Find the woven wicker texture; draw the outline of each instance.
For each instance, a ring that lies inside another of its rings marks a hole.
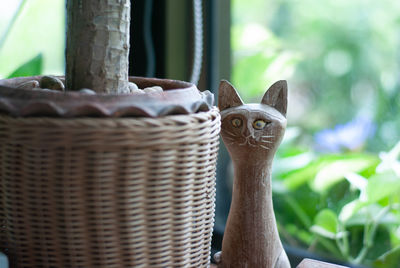
[[[0,250],[6,253],[14,267],[208,267],[214,214],[216,161],[219,141],[220,119],[217,108],[208,112],[186,115],[167,116],[162,118],[76,119],[34,118],[14,118],[0,114]]]

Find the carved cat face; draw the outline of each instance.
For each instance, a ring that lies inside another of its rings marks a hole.
[[[221,134],[224,142],[233,160],[237,157],[246,157],[248,158],[272,156],[274,155],[283,137],[286,126],[287,94],[287,85],[286,81],[278,81],[269,88],[265,94],[260,104],[244,104],[234,87],[228,81],[221,81],[219,89],[219,108],[221,112],[221,121],[222,119]]]

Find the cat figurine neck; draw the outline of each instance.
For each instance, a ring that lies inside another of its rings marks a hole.
[[[234,87],[228,81],[222,81],[219,88],[219,108],[221,112],[221,135],[233,162],[234,170],[234,180],[232,201],[224,235],[222,249],[218,267],[290,268],[290,264],[283,248],[278,234],[272,202],[271,177],[271,171],[272,161],[285,132],[286,124],[287,98],[287,81],[278,81],[267,90],[260,104],[244,104]]]

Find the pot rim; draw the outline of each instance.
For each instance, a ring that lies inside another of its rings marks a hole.
[[[115,118],[122,117],[157,117],[169,115],[186,114],[190,114],[204,111],[208,111],[214,106],[214,97],[212,93],[208,91],[200,92],[194,84],[182,81],[166,79],[135,77],[129,77],[129,81],[135,83],[141,88],[156,86],[160,86],[165,90],[161,92],[153,92],[141,94],[108,94],[102,93],[92,95],[74,91],[57,91],[35,90],[16,88],[16,85],[32,80],[38,80],[43,76],[32,76],[30,77],[22,77],[0,80],[0,112],[17,117],[46,116],[66,118],[77,117],[111,117]],[[63,80],[64,76],[55,76]]]

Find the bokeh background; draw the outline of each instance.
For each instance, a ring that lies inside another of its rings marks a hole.
[[[265,89],[277,79],[289,79],[290,89],[289,123],[300,127],[307,132],[311,133],[359,118],[372,121],[376,127],[373,137],[365,144],[372,152],[390,148],[398,141],[400,127],[399,106],[400,20],[400,3],[388,0],[377,1],[363,0],[348,1],[282,0],[267,1],[259,0],[233,0],[232,40],[233,52],[233,61],[232,78],[234,83],[241,92],[244,99],[251,100],[259,98]]]

